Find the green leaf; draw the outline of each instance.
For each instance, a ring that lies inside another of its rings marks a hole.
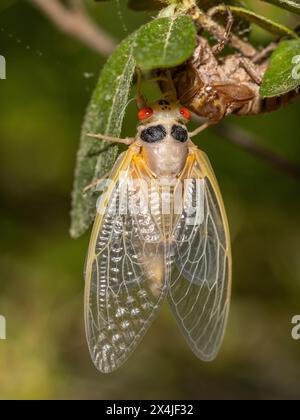
[[[160,18],[155,20],[144,26],[138,31],[135,45],[134,54],[138,65],[144,70],[150,70],[160,68],[168,68],[178,66],[191,57],[196,47],[196,28],[191,18],[187,16],[179,15],[169,18]]]
[[[300,1],[298,0],[261,0],[268,3],[270,3],[279,7],[287,10],[294,13],[299,14],[300,14]]]
[[[281,36],[287,36],[297,37],[297,34],[290,28],[284,26],[264,17],[252,11],[239,7],[229,6],[232,12],[236,15],[240,17],[249,21],[249,22],[254,23],[273,34]]]
[[[260,92],[262,97],[273,97],[282,95],[291,91],[299,87],[300,85],[300,40],[285,40],[280,43],[277,49],[273,54],[271,58],[270,65],[264,77]]]
[[[74,186],[72,197],[71,226],[70,232],[72,237],[76,238],[82,235],[89,227],[95,217],[96,209],[96,203],[98,196],[91,191],[85,195],[82,192],[84,188],[96,179],[100,179],[112,168],[118,153],[118,148],[107,143],[92,139],[85,134],[88,133],[95,133],[113,136],[120,136],[123,120],[124,118],[131,85],[135,69],[135,61],[133,55],[134,36],[131,36],[122,43],[106,64],[102,72],[89,106],[86,115],[83,126],[81,141],[77,159]]]

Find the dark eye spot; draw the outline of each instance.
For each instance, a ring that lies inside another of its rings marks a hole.
[[[141,133],[141,139],[145,142],[150,143],[154,143],[162,140],[166,137],[167,133],[166,129],[161,125],[157,125],[159,126],[152,126],[143,130]]]
[[[178,125],[174,125],[172,128],[171,133],[174,139],[183,143],[187,141],[188,139],[188,134],[187,130],[183,127]]]
[[[170,104],[168,101],[164,100],[160,100],[159,103],[160,106],[169,106]]]
[[[162,111],[169,111],[171,110],[171,106],[169,105],[171,105],[168,101],[164,100],[160,100],[158,103],[158,104],[161,108]]]

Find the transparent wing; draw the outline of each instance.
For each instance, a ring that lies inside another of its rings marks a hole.
[[[158,312],[165,295],[165,266],[165,248],[159,226],[149,209],[149,203],[142,203],[141,194],[143,186],[137,158],[128,152],[121,164],[116,170],[114,182],[110,187],[104,197],[102,203],[103,215],[98,214],[93,230],[87,262],[86,277],[85,310],[86,333],[92,359],[97,369],[105,373],[113,371],[123,364],[135,349]],[[129,183],[130,186],[124,196],[124,183]],[[131,204],[125,210],[124,201]]]
[[[231,253],[229,229],[225,211],[218,185],[208,160],[203,152],[197,151],[195,161],[190,171],[189,180],[185,188],[184,205],[184,210],[173,232],[173,252],[174,264],[168,297],[171,308],[187,342],[195,354],[204,361],[209,361],[215,358],[220,348],[225,330],[228,314],[231,290]]]

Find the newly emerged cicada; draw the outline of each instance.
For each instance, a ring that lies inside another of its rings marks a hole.
[[[162,100],[150,107],[139,110],[139,122],[136,138],[118,139],[92,134],[94,138],[126,144],[130,147],[119,158],[105,183],[105,190],[98,203],[97,214],[90,242],[86,266],[85,315],[86,332],[91,356],[96,368],[105,373],[112,372],[122,365],[136,348],[167,298],[172,311],[189,346],[196,356],[205,361],[213,360],[220,349],[227,321],[231,294],[232,261],[229,229],[222,197],[213,171],[206,155],[193,144],[191,139],[197,132],[189,133],[185,125],[191,118],[190,111],[173,102]]]

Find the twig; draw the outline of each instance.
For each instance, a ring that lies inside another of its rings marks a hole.
[[[87,15],[82,5],[77,1],[70,2],[70,7],[65,6],[58,0],[28,0],[44,13],[53,23],[65,33],[78,39],[92,49],[99,52],[105,56],[109,56],[115,49],[116,45],[113,39],[94,23],[92,19]]]
[[[233,144],[242,148],[256,157],[268,163],[275,168],[286,174],[295,178],[300,179],[300,165],[285,158],[266,148],[258,143],[255,136],[241,128],[227,123],[223,123],[214,127],[214,131],[215,131],[222,137]]]

